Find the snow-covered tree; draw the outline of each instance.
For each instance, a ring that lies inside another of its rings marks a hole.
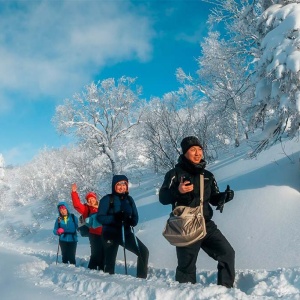
[[[180,150],[180,143],[182,139],[192,128],[191,121],[191,113],[195,100],[193,97],[192,92],[186,91],[184,92],[182,88],[180,91],[167,93],[161,98],[153,98],[148,104],[145,110],[143,121],[143,138],[145,139],[148,146],[148,156],[154,164],[155,171],[167,169],[174,166],[176,164]]]
[[[275,1],[278,3],[271,6],[264,11],[258,20],[257,27],[257,31],[261,41],[259,57],[257,57],[256,67],[256,89],[255,98],[252,104],[252,122],[256,125],[264,123],[262,136],[253,154],[254,155],[267,147],[281,138],[287,135],[291,138],[294,137],[299,130],[300,118],[300,4],[295,1]]]
[[[178,112],[178,108],[177,106],[179,99],[173,92],[167,95],[164,95],[162,99],[158,98],[153,98],[147,105],[143,119],[143,138],[145,139],[148,146],[148,158],[152,160],[155,171],[162,169],[173,167],[177,160],[180,147],[180,138],[182,137],[184,125],[184,120]]]
[[[69,180],[71,180],[73,171],[68,165],[66,160],[69,156],[69,151],[63,148],[59,150],[54,148],[53,150],[45,149],[41,150],[39,154],[35,156],[33,160],[22,166],[12,169],[9,174],[10,193],[16,204],[23,205],[31,201],[36,200],[40,201],[45,200],[50,203],[54,204],[60,200],[65,199],[66,191],[70,192],[70,184]]]
[[[204,100],[210,104],[210,110],[214,116],[213,121],[215,126],[218,130],[220,135],[226,135],[228,140],[234,140],[237,147],[241,138],[247,138],[248,130],[244,114],[243,113],[250,101],[251,89],[249,78],[245,76],[245,68],[241,64],[241,59],[234,47],[224,40],[221,40],[219,32],[210,32],[208,36],[201,45],[202,51],[202,56],[197,59],[199,67],[198,73],[199,78],[193,79],[185,75],[181,69],[177,70],[177,78],[180,80],[188,80],[198,88]]]
[[[9,186],[6,181],[7,181],[5,169],[5,165],[4,158],[2,154],[0,154],[0,204],[6,199],[5,197],[6,192],[9,190]],[[0,210],[1,210],[1,207],[5,207],[0,205]]]
[[[56,109],[56,113],[53,119],[60,133],[70,134],[74,135],[82,145],[87,148],[93,149],[96,155],[100,155],[104,154],[109,160],[111,167],[111,172],[115,175],[118,171],[118,147],[121,145],[126,145],[127,136],[132,128],[139,124],[142,112],[141,108],[142,102],[139,98],[141,93],[141,89],[137,87],[133,90],[136,79],[128,77],[122,77],[116,81],[112,78],[106,79],[97,83],[92,83],[85,87],[85,91],[80,94],[75,94],[72,99],[66,99],[63,105],[59,105]]]
[[[217,90],[226,86],[224,97],[226,98],[231,94],[236,96],[234,102],[238,103],[239,98],[243,100],[243,105],[239,107],[242,112],[232,116],[233,122],[239,116],[246,120],[250,131],[260,127],[263,131],[260,140],[256,141],[252,155],[256,154],[284,136],[294,137],[299,130],[299,57],[299,1],[285,0],[259,0],[255,1],[245,0],[238,1],[234,0],[203,0],[215,5],[209,18],[211,36],[215,35],[214,29],[219,23],[223,24],[221,31],[224,38],[222,45],[224,53],[212,55],[210,61],[202,57],[201,64],[209,66],[201,70],[204,83],[200,89],[205,92],[208,82],[213,83],[209,76],[213,70],[217,70],[216,74],[233,82],[231,78],[240,78],[240,84],[244,80],[246,84],[239,85],[242,89],[235,89],[231,87],[234,93],[230,93],[226,85],[217,85]],[[219,65],[218,58],[227,53],[233,53],[232,49],[236,53],[226,58],[229,68],[225,68],[223,73],[218,71]],[[242,92],[246,86],[247,93]],[[243,120],[243,128],[247,128]],[[214,93],[212,99],[217,98]],[[216,91],[214,87],[211,91]],[[238,88],[239,84],[234,86]]]
[[[5,167],[4,158],[2,154],[0,154],[0,180],[3,180],[5,174],[4,167]]]
[[[87,149],[81,149],[77,147],[69,147],[71,146],[58,149],[43,149],[28,163],[19,167],[15,167],[7,171],[5,188],[0,196],[0,201],[9,198],[13,199],[15,205],[25,205],[30,202],[37,201],[47,209],[53,211],[53,207],[61,200],[70,201],[70,196],[71,184],[77,182],[79,192],[83,197],[87,192],[92,191],[96,192],[100,196],[110,191],[111,174],[108,160],[103,156],[98,157],[92,152]]]

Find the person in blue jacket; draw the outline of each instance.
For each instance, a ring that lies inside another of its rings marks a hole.
[[[97,214],[97,220],[103,225],[103,236],[105,244],[105,257],[104,270],[106,273],[113,274],[115,273],[115,263],[119,245],[130,251],[138,256],[137,263],[137,278],[146,278],[148,270],[148,262],[149,252],[147,248],[133,233],[132,228],[138,224],[138,212],[133,198],[129,196],[128,185],[128,178],[124,175],[114,175],[112,181],[112,194],[105,195],[100,201],[101,205],[99,207]]]
[[[69,209],[66,202],[59,202],[57,206],[58,211],[60,216],[56,219],[54,226],[53,233],[59,236],[59,244],[61,249],[62,257],[62,262],[67,264],[68,263],[76,265],[76,258],[75,260],[78,237],[77,239],[78,218],[73,214],[69,213]]]

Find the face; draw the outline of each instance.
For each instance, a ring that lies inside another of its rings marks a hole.
[[[125,181],[122,181],[118,182],[115,186],[115,191],[119,194],[124,194],[127,190],[127,185]]]
[[[59,207],[59,211],[62,216],[66,216],[67,214],[67,209],[64,207]]]
[[[98,205],[97,204],[97,199],[94,197],[90,197],[87,199],[87,203],[92,206]]]
[[[201,147],[197,146],[193,146],[188,149],[184,156],[193,163],[196,164],[200,163],[200,162],[203,157],[203,151]]]

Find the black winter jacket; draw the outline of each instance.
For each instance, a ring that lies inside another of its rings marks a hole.
[[[216,207],[223,197],[223,193],[220,193],[218,186],[213,174],[205,169],[206,163],[203,159],[199,164],[196,165],[192,163],[182,155],[179,158],[178,163],[175,167],[166,173],[162,186],[159,193],[159,201],[164,205],[172,204],[172,209],[180,205],[194,207],[199,206],[200,202],[200,174],[204,174],[204,196],[203,211],[205,220],[210,220],[214,214],[210,204]],[[192,192],[181,194],[178,189],[179,184],[181,180],[181,177],[186,177],[194,185],[194,189]]]

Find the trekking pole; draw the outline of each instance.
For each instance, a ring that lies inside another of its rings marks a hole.
[[[57,251],[56,262],[56,266],[58,262],[59,248],[59,239],[58,242],[58,246]]]
[[[222,213],[224,208],[224,206],[226,202],[228,195],[227,197],[227,192],[231,191],[230,190],[230,186],[228,184],[224,194],[223,199],[220,201],[219,202],[217,208],[218,211],[219,209],[221,214]]]
[[[133,234],[135,241],[138,251],[140,259],[144,266],[145,266],[145,264],[142,257],[139,245],[138,244],[137,238],[135,234],[133,226],[131,226],[131,230]]]
[[[125,273],[127,276],[127,266],[126,259],[125,244],[125,232],[124,225],[124,221],[122,221],[122,235],[123,249],[124,253],[125,269]]]
[[[140,249],[138,243],[137,238],[135,234],[133,226],[131,226],[131,229],[134,236],[135,241],[139,254],[141,254],[140,251]]]

